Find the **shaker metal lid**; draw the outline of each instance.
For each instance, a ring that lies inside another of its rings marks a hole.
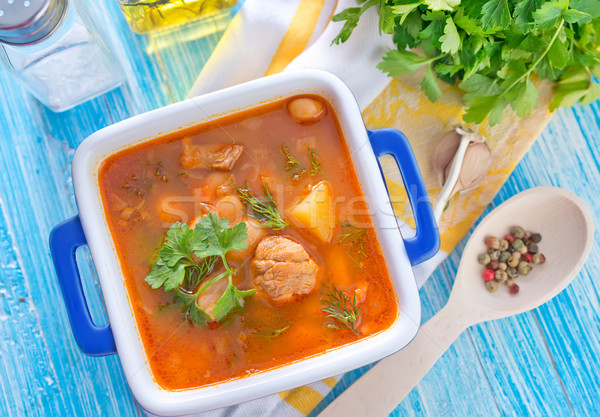
[[[36,42],[42,39],[53,31],[59,24],[65,12],[67,4],[67,0],[0,0],[0,41],[9,44],[27,44]]]

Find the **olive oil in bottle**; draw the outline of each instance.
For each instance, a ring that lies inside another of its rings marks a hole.
[[[219,18],[221,15],[229,13],[230,9],[238,3],[238,0],[119,0],[119,4],[132,30],[138,33],[145,33],[168,28],[186,23],[190,21],[206,18]]]

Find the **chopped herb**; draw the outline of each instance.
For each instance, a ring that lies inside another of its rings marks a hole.
[[[162,288],[167,292],[174,293],[174,301],[182,304],[186,318],[199,325],[206,326],[212,321],[221,321],[234,310],[243,308],[245,298],[255,293],[255,289],[243,291],[236,288],[231,281],[236,271],[227,264],[226,255],[230,250],[244,250],[247,246],[246,240],[248,236],[246,223],[241,222],[231,227],[226,219],[218,217],[217,213],[209,213],[199,219],[194,229],[190,229],[186,224],[176,223],[171,226],[159,251],[157,259],[145,280],[154,289]],[[197,305],[198,297],[211,286],[223,278],[228,278],[228,286],[217,302],[212,316]],[[205,282],[219,259],[226,270],[217,276]]]
[[[315,149],[309,146],[308,148],[311,162],[311,166],[310,175],[314,177],[320,174],[322,170],[321,165],[317,157],[317,153]]]
[[[127,183],[123,183],[125,184],[122,184],[122,188],[125,189],[130,189],[131,187],[132,186]]]
[[[343,232],[337,243],[339,245],[346,244],[351,245],[350,252],[362,257],[366,257],[366,253],[364,252],[366,241],[367,234],[367,230],[365,229],[358,228],[347,221],[340,223]]]
[[[179,173],[178,172],[178,176],[183,176],[187,177],[189,175],[187,171],[183,171]]]
[[[299,172],[290,174],[289,178],[293,181],[297,181],[301,179],[305,174],[306,176],[307,170],[305,169],[303,169]]]
[[[362,307],[358,308],[356,301],[356,293],[351,300],[350,298],[346,293],[332,284],[332,291],[329,293],[323,293],[327,298],[321,300],[323,306],[322,310],[331,320],[327,327],[338,329],[347,329],[358,335],[357,323],[362,309]]]
[[[275,230],[281,230],[289,225],[283,218],[276,205],[271,194],[267,183],[263,183],[265,198],[260,198],[255,196],[246,184],[245,188],[236,188],[245,206],[245,210],[247,215],[258,220],[263,224]]]
[[[288,172],[296,168],[300,163],[298,159],[291,153],[287,145],[282,145],[281,150],[282,153],[286,158],[284,171]]]
[[[257,331],[256,335],[267,339],[271,339],[277,337],[283,333],[294,325],[294,323],[292,323],[280,329],[274,329],[270,330],[269,334],[262,333]]]

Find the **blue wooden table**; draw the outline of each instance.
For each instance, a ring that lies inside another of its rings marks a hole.
[[[75,147],[94,130],[144,111],[182,99],[219,38],[218,33],[196,41],[183,42],[186,34],[178,32],[164,38],[146,38],[131,34],[114,0],[99,0],[94,15],[128,75],[125,86],[65,113],[54,114],[36,102],[1,68],[0,73],[0,416],[134,416],[142,414],[131,395],[117,357],[91,358],[83,355],[73,339],[50,258],[47,240],[51,227],[76,213],[69,166]],[[583,416],[600,415],[600,255],[598,231],[589,260],[574,282],[555,299],[534,311],[516,317],[475,326],[464,333],[392,415],[513,416]],[[538,185],[556,185],[573,191],[589,204],[596,221],[600,218],[598,190],[600,183],[600,103],[585,108],[561,109],[492,203],[496,205],[520,191]],[[421,290],[424,321],[446,304],[464,244],[464,241]],[[84,266],[83,275],[95,320],[106,324],[101,295],[86,249],[78,253]],[[362,373],[364,369],[347,374],[326,400],[324,404]],[[176,45],[158,48],[172,40]]]

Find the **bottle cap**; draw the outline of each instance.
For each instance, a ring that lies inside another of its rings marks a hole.
[[[67,0],[0,0],[0,42],[19,45],[34,43],[42,39],[54,31],[59,24],[66,11]]]

